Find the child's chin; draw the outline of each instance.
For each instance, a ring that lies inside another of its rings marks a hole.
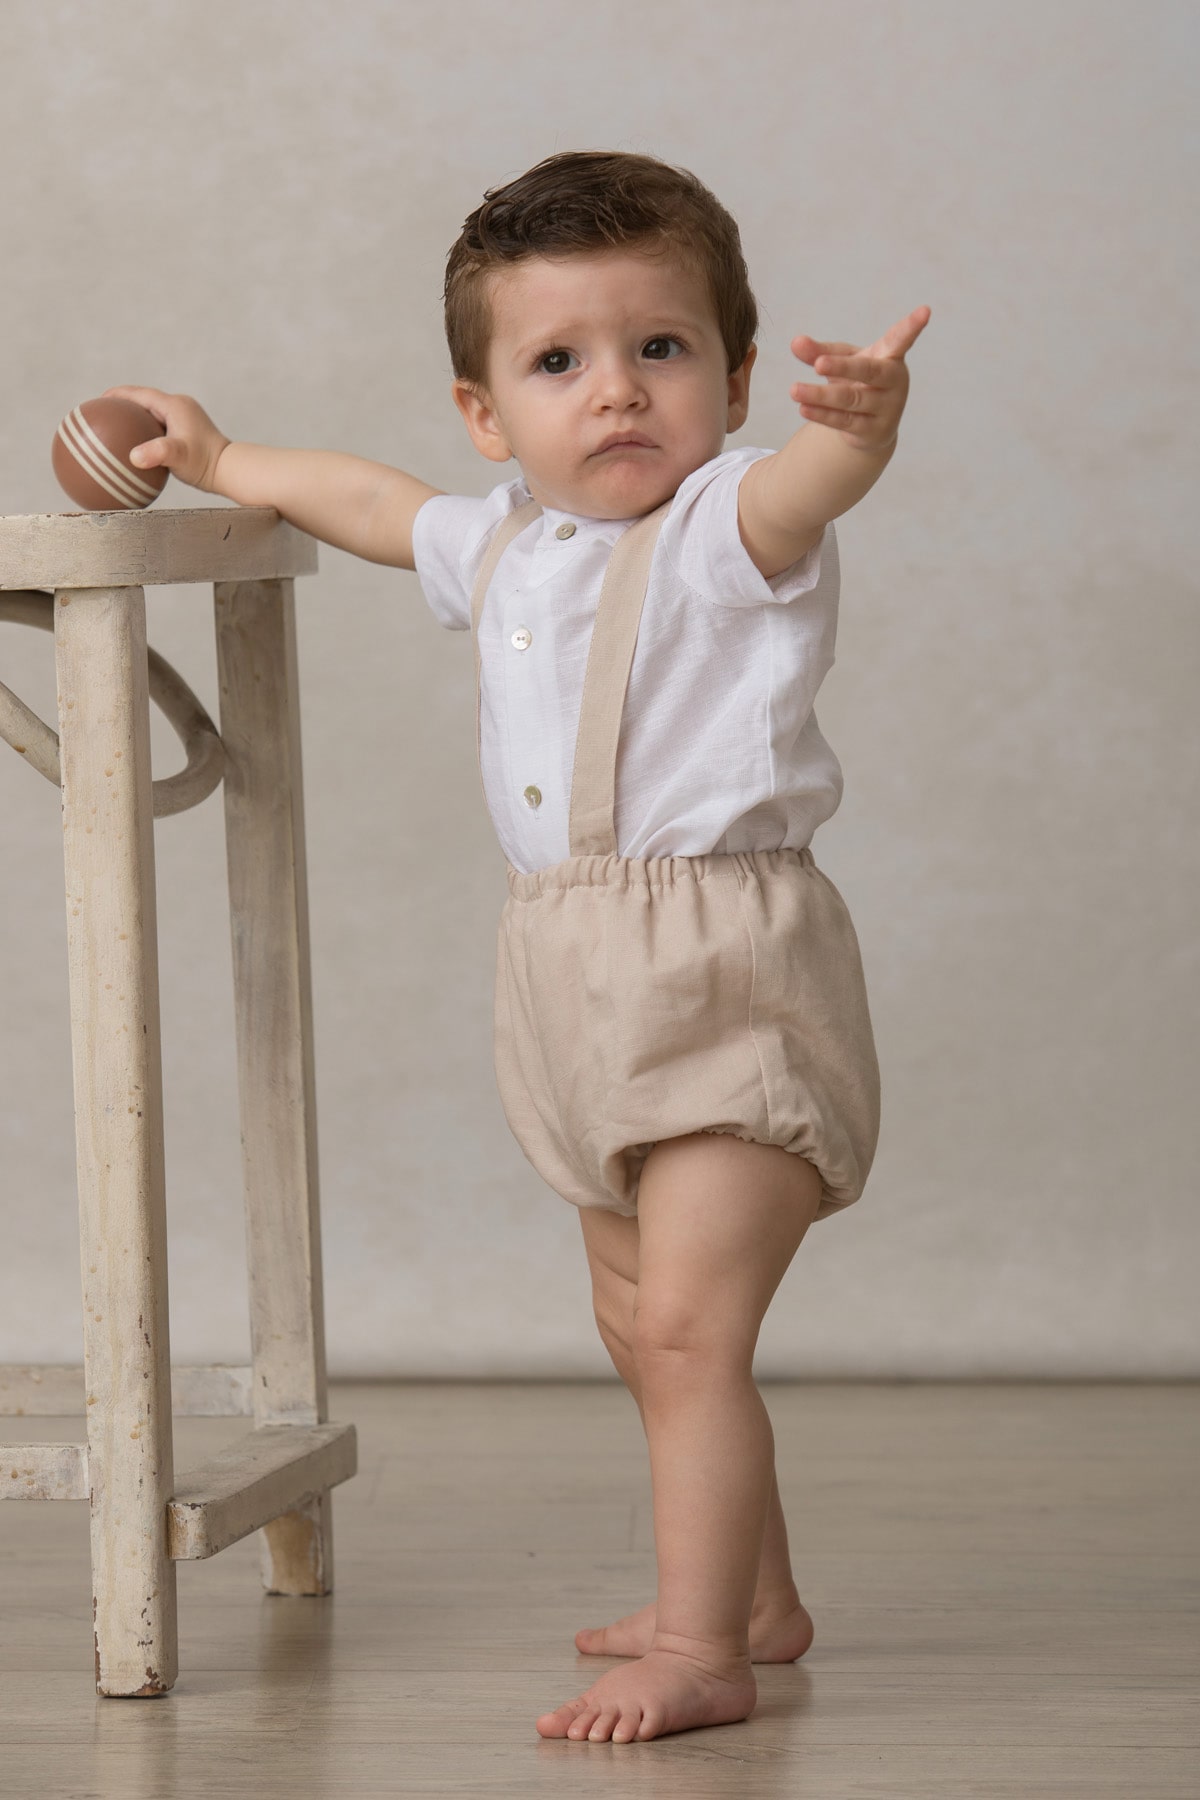
[[[591,484],[591,491],[595,496],[596,504],[591,510],[598,516],[620,517],[651,510],[674,492],[678,483],[668,478],[662,467],[653,467],[647,458],[638,463],[634,458],[621,458],[604,471],[605,479]]]

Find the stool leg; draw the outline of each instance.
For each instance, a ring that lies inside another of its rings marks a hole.
[[[145,606],[141,588],[59,591],[55,616],[72,1043],[77,1149],[97,1692],[110,1696],[149,1696],[169,1691],[177,1677],[176,1570],[168,1555],[166,1509],[174,1484],[169,1341],[161,1066]]]
[[[328,1418],[319,1211],[311,989],[293,581],[283,579],[214,584],[222,740],[226,749],[225,806],[247,1235],[255,1423],[324,1423]],[[260,1537],[262,1577],[269,1593],[321,1595],[333,1590],[331,1499],[326,1491],[265,1527]]]

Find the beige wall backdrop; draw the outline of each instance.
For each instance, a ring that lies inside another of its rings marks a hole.
[[[0,512],[70,511],[48,465],[52,430],[68,407],[122,381],[193,393],[232,437],[357,451],[474,495],[515,474],[478,459],[451,404],[439,298],[446,250],[485,190],[565,147],[644,150],[696,171],[738,218],[763,320],[749,426],[733,441],[778,447],[796,426],[789,341],[799,331],[866,344],[920,302],[933,319],[910,355],[913,387],[899,452],[875,491],[839,524],[843,578],[839,655],[817,709],[846,773],[846,799],[814,850],[849,902],[861,939],[885,1086],[882,1143],[864,1199],[810,1233],[767,1315],[757,1364],[764,1375],[1196,1375],[1196,737],[1195,262],[1187,260],[1195,174],[1187,116],[1197,22],[1190,6],[912,0],[903,5],[747,1],[723,14],[679,0],[444,4],[7,0],[0,141],[4,239]],[[470,639],[438,627],[414,577],[323,548],[319,576],[297,584],[312,918],[328,1347],[333,1374],[574,1376],[612,1373],[593,1323],[578,1217],[531,1169],[507,1131],[490,1064],[493,949],[505,871],[477,781]],[[81,1349],[59,808],[48,784],[0,744],[0,1360],[79,1360]],[[175,1359],[243,1360],[248,1350],[221,804],[156,826]],[[210,590],[151,589],[150,638],[217,712]],[[0,678],[52,719],[52,646],[44,635],[0,625]],[[155,720],[156,772],[179,767],[178,745]],[[208,503],[175,483],[161,505]]]

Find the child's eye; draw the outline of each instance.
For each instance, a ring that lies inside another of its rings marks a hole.
[[[683,351],[685,347],[680,340],[669,337],[658,337],[648,341],[644,348],[644,354],[648,354],[651,360],[672,360],[669,356],[654,354],[655,346],[666,346],[675,345],[679,351]]]
[[[558,374],[564,372],[562,365],[548,368],[544,365],[555,363],[560,359],[571,357],[573,353],[560,349],[552,349],[545,352],[540,353],[536,360],[535,368],[550,374]]]

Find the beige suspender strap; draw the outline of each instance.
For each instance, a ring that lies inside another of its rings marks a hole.
[[[472,636],[474,641],[477,742],[477,761],[482,785],[481,736],[480,714],[481,666],[479,643],[479,626],[488,585],[504,550],[526,525],[542,511],[540,503],[531,498],[504,517],[490,541],[475,582],[472,594]]]
[[[617,854],[614,815],[617,754],[625,699],[655,545],[670,499],[623,531],[610,553],[592,632],[582,697],[573,772],[569,825],[570,856]]]

